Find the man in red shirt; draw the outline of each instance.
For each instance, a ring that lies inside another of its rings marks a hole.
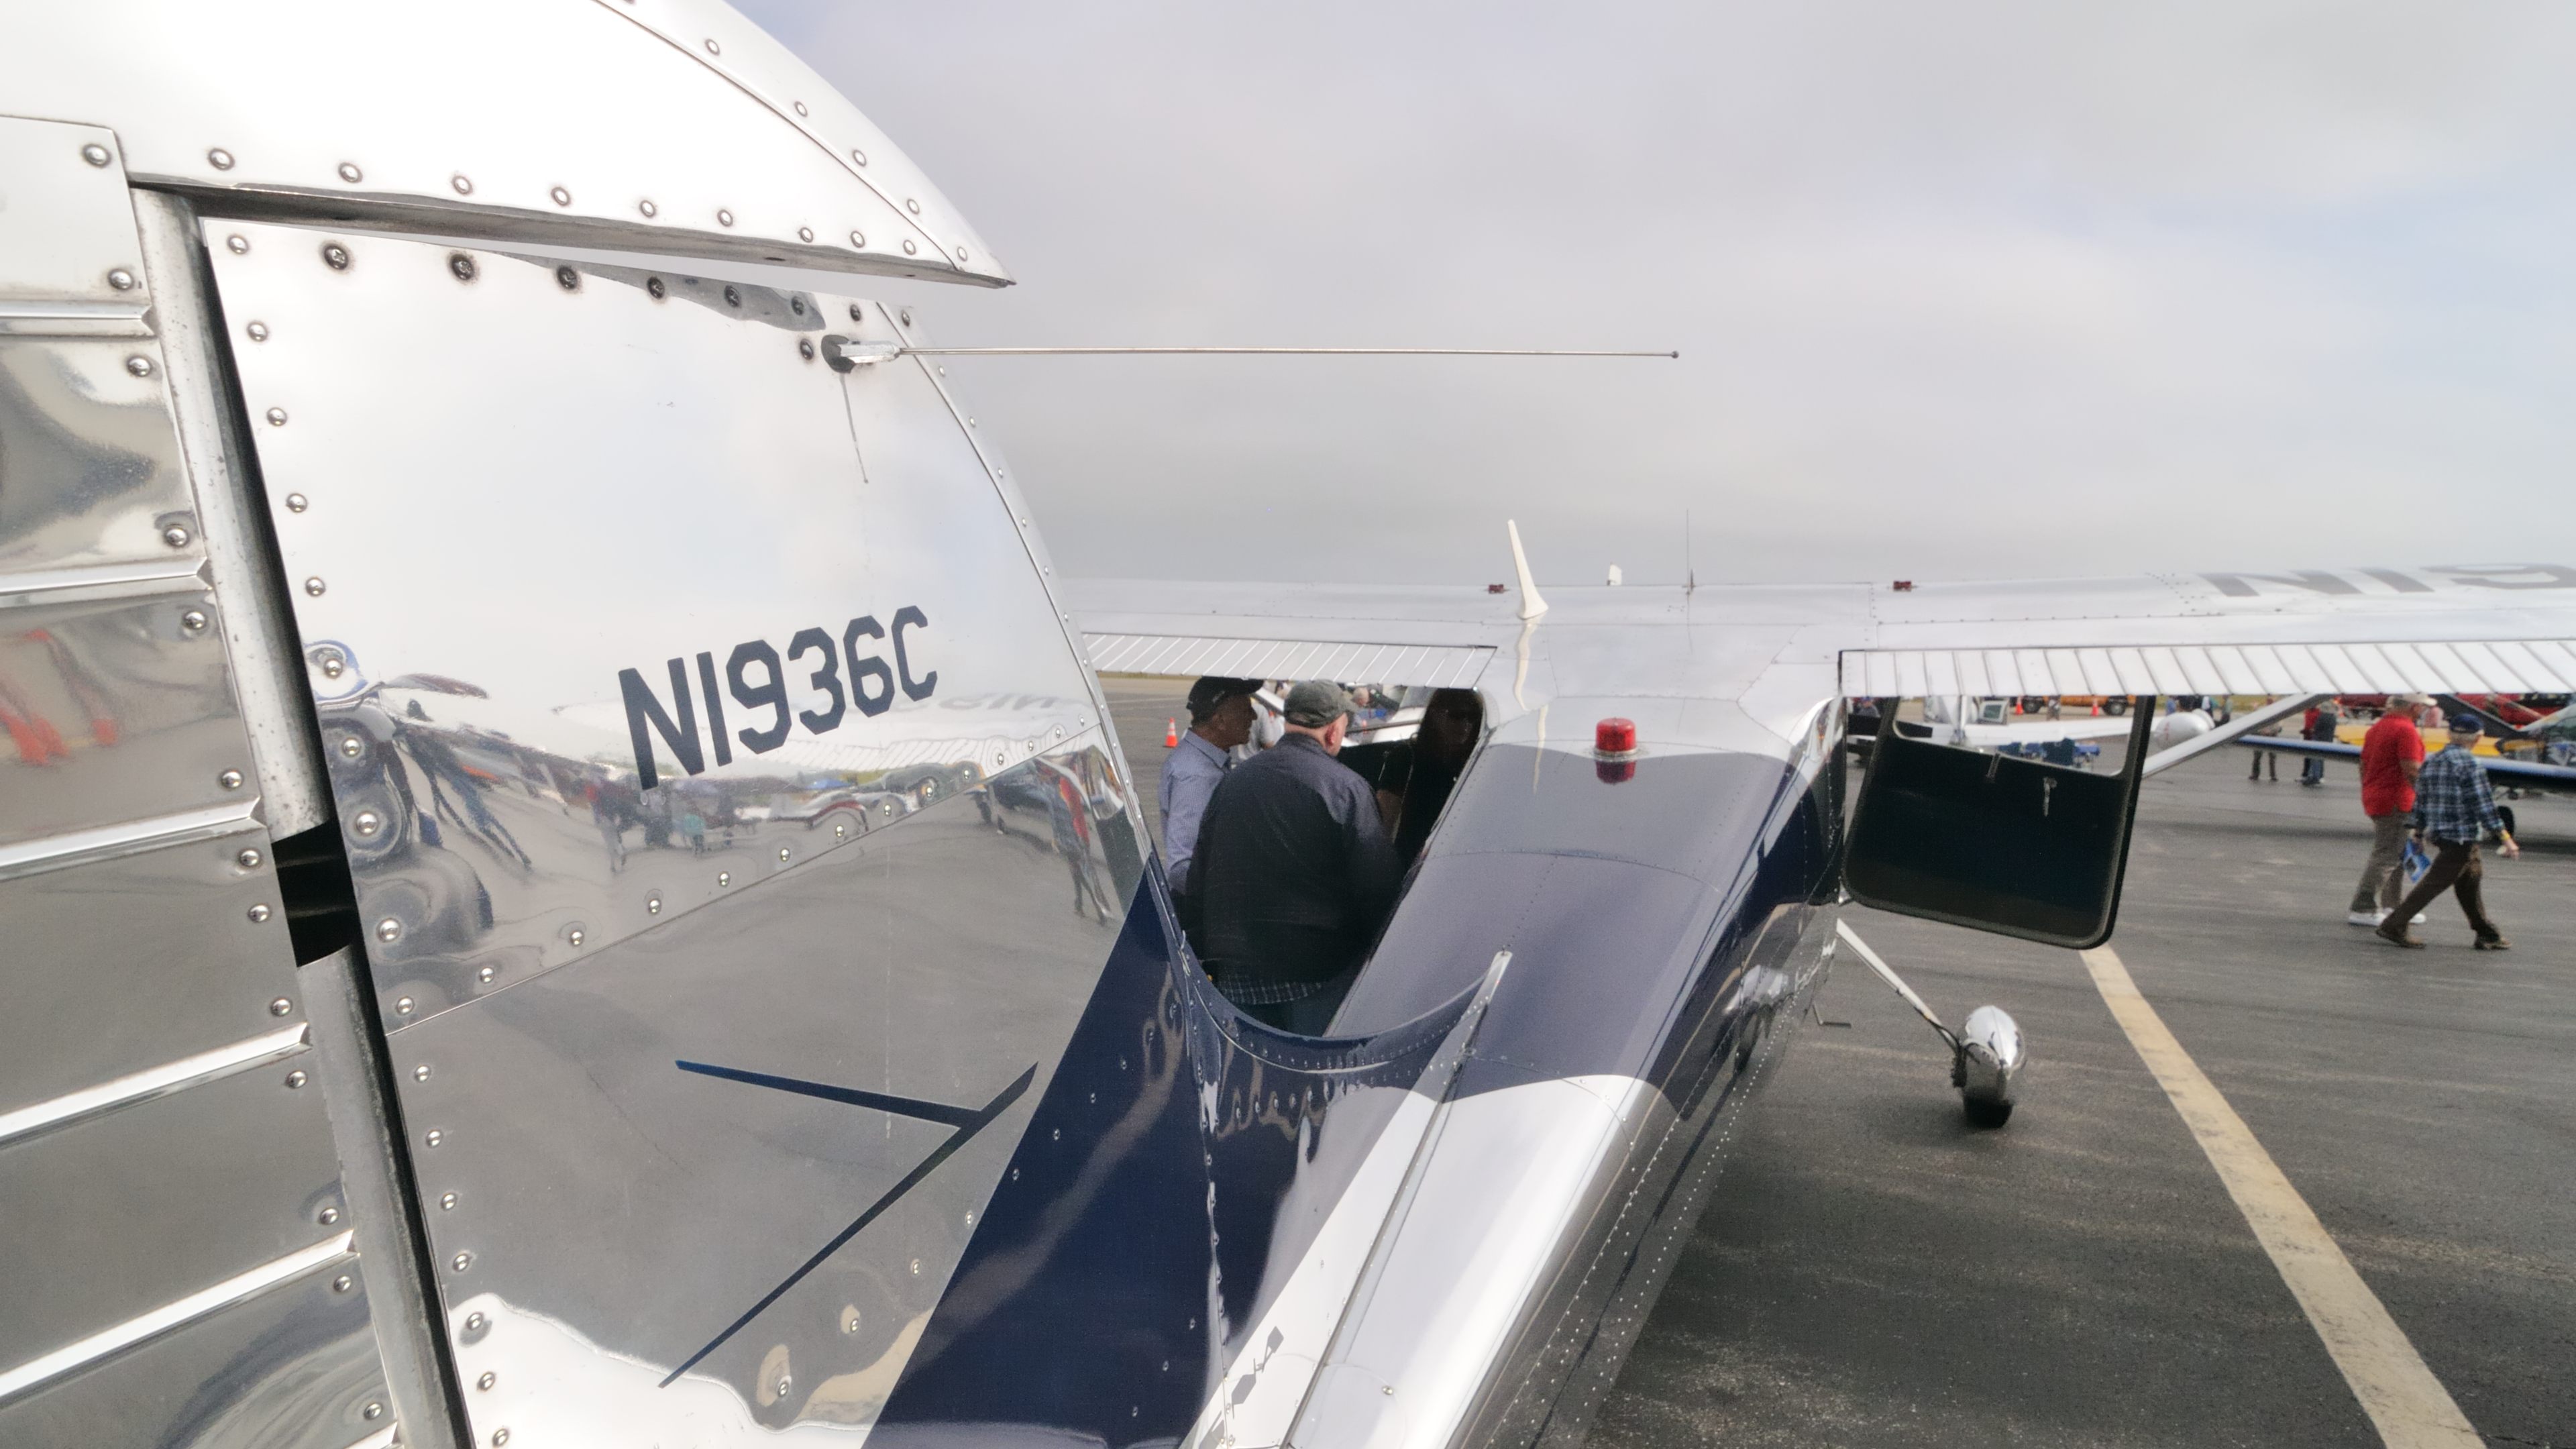
[[[2371,853],[2348,910],[2348,924],[2373,928],[2386,918],[2405,893],[2399,868],[2415,802],[2415,782],[2425,754],[2416,720],[2420,712],[2434,707],[2434,701],[2419,693],[2392,697],[2383,716],[2368,730],[2361,748],[2362,805],[2374,829]]]

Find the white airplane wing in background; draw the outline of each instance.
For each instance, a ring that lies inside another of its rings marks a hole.
[[[1727,693],[1750,684],[1730,662],[1723,677],[1686,678],[1710,652],[1701,642],[1682,651],[1633,649],[1633,636],[1667,631],[1780,641],[1766,674],[1805,676],[1838,661],[1838,682],[1823,680],[1814,697],[2375,693],[2408,690],[2478,693],[2576,693],[2576,567],[2543,564],[2153,575],[2127,578],[1908,584],[1587,588],[1550,587],[1554,608],[1525,621],[1518,596],[1457,587],[1092,581],[1067,589],[1097,667],[1109,673],[1301,676],[1465,684],[1534,631],[1548,634],[1550,653],[1593,655],[1604,693]]]

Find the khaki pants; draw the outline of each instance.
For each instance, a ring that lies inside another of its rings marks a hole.
[[[2352,912],[2392,911],[2403,893],[2403,879],[2400,867],[2405,843],[2410,832],[2412,812],[2401,811],[2370,817],[2375,834],[2369,856],[2349,907]]]
[[[2484,912],[2482,898],[2482,864],[2476,843],[2439,842],[2430,868],[2416,886],[2395,908],[2395,914],[2380,926],[2383,931],[2405,932],[2408,923],[2445,890],[2455,888],[2459,902],[2476,936],[2481,940],[2499,940],[2502,934]]]

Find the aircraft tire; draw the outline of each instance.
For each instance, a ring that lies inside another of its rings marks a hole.
[[[2007,1123],[2013,1112],[2013,1103],[1991,1104],[1963,1100],[1965,1116],[1970,1125],[1982,1129],[1998,1129]]]

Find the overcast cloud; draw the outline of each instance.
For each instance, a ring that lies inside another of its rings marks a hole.
[[[745,10],[805,56],[923,164],[1021,281],[1006,292],[907,288],[947,342],[1678,347],[1681,361],[991,359],[950,364],[1011,456],[1062,566],[1072,574],[1469,581],[1506,576],[1501,519],[1518,517],[1543,581],[1678,581],[1688,510],[1701,580],[1989,576],[2575,556],[2576,314],[2576,10],[2562,5],[1510,4],[863,4],[754,0]]]

